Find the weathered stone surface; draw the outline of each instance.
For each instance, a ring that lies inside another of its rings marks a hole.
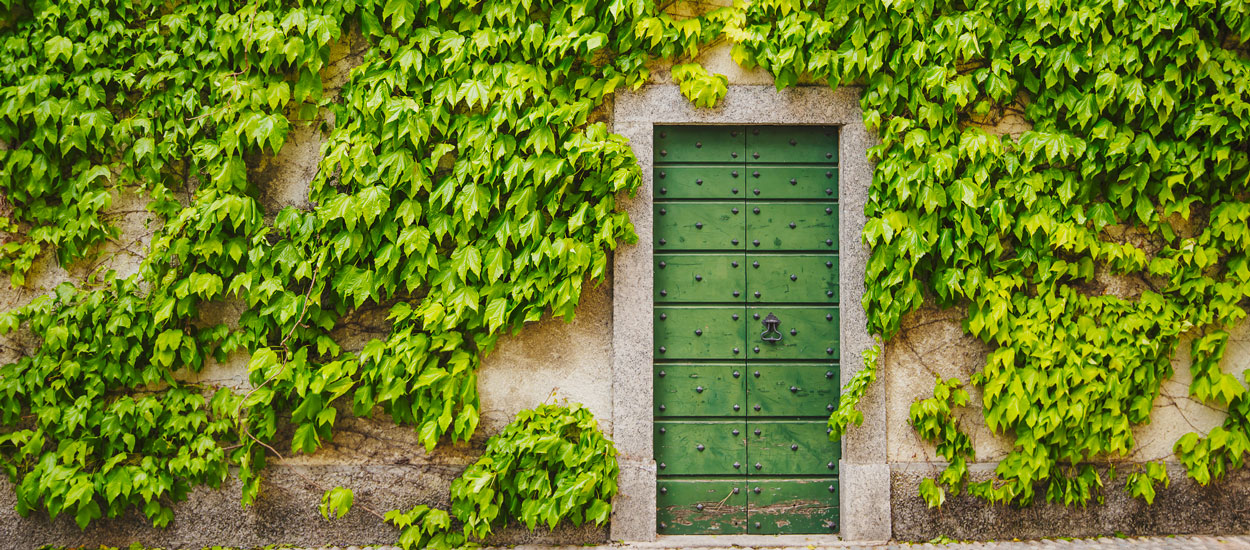
[[[1169,488],[1157,487],[1157,496],[1152,506],[1131,497],[1124,490],[1124,476],[1130,471],[1128,466],[1120,466],[1117,480],[1108,481],[1103,471],[1105,504],[1067,507],[1044,502],[1044,491],[1033,505],[1025,508],[989,504],[966,495],[948,496],[943,508],[930,510],[917,493],[922,478],[935,476],[945,464],[894,464],[891,475],[894,539],[922,541],[944,536],[962,540],[985,540],[1022,538],[1103,536],[1121,534],[1130,535],[1250,533],[1250,472],[1243,469],[1232,472],[1224,479],[1208,487],[1199,486],[1186,477],[1182,466],[1174,463],[1167,465],[1172,484]],[[971,466],[973,481],[989,478],[992,473],[992,465]]]

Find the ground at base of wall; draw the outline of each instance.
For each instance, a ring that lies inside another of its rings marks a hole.
[[[590,546],[559,546],[525,545],[502,547],[512,550],[571,550],[674,549],[697,548],[701,550],[755,550],[791,548],[798,550],[898,550],[925,549],[956,550],[1079,550],[1250,550],[1250,536],[1241,535],[1219,536],[1193,536],[1182,535],[1153,537],[1113,537],[1074,539],[1044,539],[1040,540],[963,542],[943,539],[930,542],[847,543],[830,543],[799,545],[735,545],[721,537],[662,537],[655,542]],[[392,546],[299,548],[289,547],[294,550],[400,550]],[[265,547],[274,550],[288,547]],[[787,540],[786,536],[777,540]]]

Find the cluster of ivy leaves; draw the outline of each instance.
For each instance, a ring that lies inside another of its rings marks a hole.
[[[63,264],[85,256],[118,232],[102,216],[115,192],[142,191],[163,221],[137,274],[122,278],[109,273],[0,315],[0,334],[26,328],[42,340],[14,363],[0,366],[0,464],[16,485],[19,510],[73,515],[80,526],[139,507],[159,527],[172,519],[171,506],[197,484],[219,485],[236,465],[246,505],[258,498],[266,456],[313,452],[331,437],[340,409],[364,416],[379,411],[415,428],[426,447],[473,436],[479,420],[475,370],[501,334],[548,314],[571,317],[584,285],[604,278],[609,250],[635,237],[614,197],[637,189],[642,177],[629,147],[596,119],[596,110],[612,91],[645,83],[651,58],[691,56],[720,31],[717,17],[674,19],[642,0],[556,2],[360,0],[291,1],[5,0],[0,36],[0,192],[11,205],[0,261],[19,285],[40,250],[54,250]],[[295,125],[328,123],[318,172],[308,188],[309,206],[267,211],[251,167],[281,149]],[[370,307],[389,312],[390,335],[344,351],[332,335],[345,316]],[[247,352],[250,389],[243,394],[186,383],[184,374]],[[331,48],[359,35],[370,48],[336,96],[323,90]],[[500,501],[503,513],[601,521],[602,505],[569,513],[564,493],[550,495],[559,512]],[[226,305],[242,310],[238,318],[215,323],[200,313]],[[481,512],[473,529],[488,529],[498,516]],[[291,441],[277,441],[282,422],[293,426]]]
[[[950,455],[952,466],[939,480],[943,486],[997,502],[1027,504],[1041,487],[1050,501],[1081,503],[1098,494],[1097,474],[1080,463],[1126,454],[1134,445],[1132,426],[1146,421],[1181,337],[1194,336],[1192,397],[1228,409],[1227,422],[1207,435],[1189,434],[1177,441],[1174,451],[1196,481],[1206,484],[1242,463],[1250,445],[1250,399],[1242,382],[1219,368],[1230,326],[1245,319],[1250,280],[1250,6],[1239,0],[995,0],[974,3],[945,0],[760,0],[750,3],[728,28],[737,61],[771,71],[780,89],[803,80],[861,86],[865,124],[880,131],[880,144],[869,151],[876,164],[866,211],[865,241],[871,248],[864,299],[870,330],[888,339],[899,332],[901,317],[928,302],[967,309],[963,327],[993,349],[971,381],[983,391],[982,413],[991,430],[1015,437],[1012,451],[998,465],[994,479],[967,485],[965,460],[972,452],[948,411],[959,402],[914,407],[911,422]],[[983,128],[1009,116],[1021,116],[1031,127],[1017,136],[994,135]],[[951,401],[967,394],[941,379],[934,397]],[[940,504],[946,493],[931,482],[924,494],[930,505]],[[1108,281],[1129,281],[1127,293],[1107,291]],[[1160,478],[1156,468],[1130,483]]]
[[[508,521],[517,521],[532,531],[541,523],[551,528],[565,521],[578,525],[591,522],[601,526],[609,520],[612,498],[617,492],[618,467],[615,447],[603,435],[589,410],[578,404],[568,406],[549,404],[521,412],[502,432],[489,438],[484,455],[452,482],[450,512],[422,505],[407,511],[387,512],[386,520],[402,530],[398,545],[406,549],[459,548],[474,540],[483,540]],[[453,529],[452,518],[459,522],[459,530]]]

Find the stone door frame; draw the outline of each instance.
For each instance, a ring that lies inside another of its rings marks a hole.
[[[614,132],[627,138],[642,170],[643,185],[636,196],[623,198],[620,204],[629,214],[639,239],[636,244],[619,247],[614,256],[613,287],[612,430],[621,471],[611,524],[611,540],[648,541],[656,540],[656,467],[653,457],[653,269],[652,265],[653,127],[658,124],[840,125],[839,164],[841,335],[841,378],[844,385],[862,365],[858,357],[874,343],[867,331],[861,300],[868,252],[860,237],[865,222],[864,207],[873,175],[867,151],[877,140],[864,126],[859,102],[860,88],[799,87],[778,91],[772,86],[730,85],[726,97],[713,109],[697,108],[680,95],[677,85],[651,85],[632,92],[617,93],[612,110]],[[860,402],[865,424],[851,429],[844,439],[839,471],[841,540],[880,541],[891,538],[890,474],[886,458],[885,404],[877,383]],[[746,535],[741,539],[774,540],[774,535]],[[805,537],[835,540],[834,536]]]

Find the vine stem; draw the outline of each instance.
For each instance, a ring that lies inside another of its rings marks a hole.
[[[292,467],[291,471],[301,478],[311,486],[324,493],[330,490],[298,470],[297,467]],[[287,461],[283,455],[271,446],[261,441],[249,432],[243,432],[253,441],[265,448],[278,457],[279,461]],[[363,504],[354,504],[373,515],[383,522],[386,522],[384,515],[370,507]]]

